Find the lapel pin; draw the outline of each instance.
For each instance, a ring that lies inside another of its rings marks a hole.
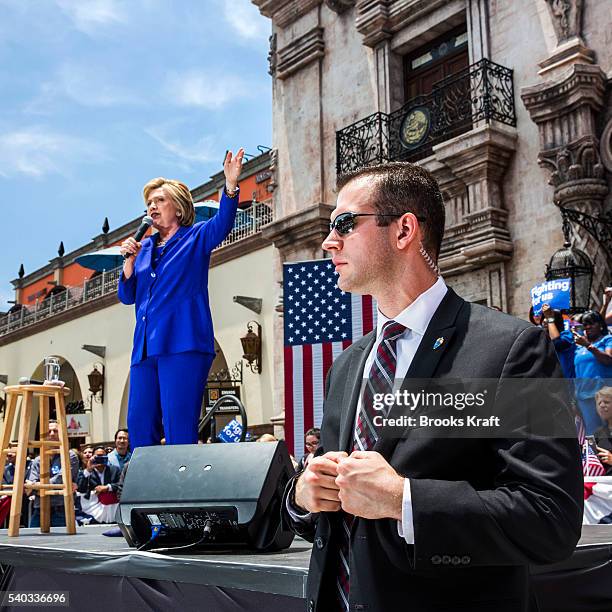
[[[444,337],[441,337],[437,338],[433,346],[433,350],[437,350],[444,342],[445,341]]]

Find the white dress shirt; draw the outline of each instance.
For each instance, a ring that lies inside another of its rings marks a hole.
[[[398,338],[396,345],[397,358],[394,391],[398,390],[405,377],[432,318],[448,289],[441,276],[433,285],[393,319],[407,328],[403,334]],[[410,478],[405,478],[402,505],[402,520],[398,522],[398,534],[405,539],[408,544],[414,544],[414,532],[410,482]],[[364,381],[368,377],[379,345],[382,340],[381,332],[384,325],[389,319],[378,309],[377,326],[377,338],[366,360],[363,373]],[[355,428],[361,407],[361,396],[357,407]]]
[[[396,385],[398,389],[405,377],[430,322],[446,293],[448,288],[440,276],[433,285],[393,319],[406,327],[405,332],[398,338],[396,346],[397,358],[395,377]],[[408,544],[414,544],[414,532],[410,482],[409,478],[405,478],[402,505],[402,520],[398,522],[398,534],[405,539]],[[384,325],[389,319],[378,309],[376,340],[366,360],[363,372],[363,379],[367,380],[379,345],[382,339],[381,331]],[[308,521],[311,517],[310,513],[301,514],[287,502],[287,508],[290,515],[296,521]],[[355,420],[355,428],[361,407],[361,396],[358,401]]]

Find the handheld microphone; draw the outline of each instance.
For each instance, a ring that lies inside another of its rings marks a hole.
[[[142,220],[141,224],[134,235],[134,239],[138,242],[141,240],[146,232],[153,223],[153,219],[149,216],[144,216]],[[132,253],[127,253],[122,257],[125,259],[131,257]]]

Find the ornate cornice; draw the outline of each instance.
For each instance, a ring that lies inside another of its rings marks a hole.
[[[504,207],[501,185],[510,160],[516,147],[517,132],[485,125],[434,147],[434,155],[423,162],[424,166],[433,173],[439,183],[447,204],[447,216],[449,224],[445,230],[439,261],[441,272],[447,276],[478,269],[492,263],[504,262],[512,258],[513,244],[507,224],[508,214]]]
[[[523,89],[521,97],[533,121],[538,125],[540,136],[540,151],[537,162],[551,171],[550,183],[555,187],[555,201],[561,205],[579,196],[602,200],[607,192],[604,169],[599,153],[599,143],[595,132],[596,116],[604,104],[606,77],[599,65],[575,64],[564,78]]]
[[[364,36],[363,42],[366,46],[373,47],[382,41],[389,38],[408,24],[422,18],[423,16],[436,10],[441,6],[448,3],[448,0],[358,0],[357,5],[356,29]]]
[[[355,5],[355,0],[324,0],[325,5],[337,14],[341,14],[351,8]]]
[[[293,23],[316,7],[320,5],[323,0],[251,0],[259,9],[261,14],[273,20],[274,25],[280,28],[284,28]]]
[[[391,25],[389,19],[389,0],[360,0],[357,4],[357,15],[355,24],[357,29],[363,36],[365,45],[372,47],[391,36]]]
[[[276,77],[281,80],[284,80],[314,61],[324,56],[325,50],[325,45],[323,37],[324,28],[316,27],[310,30],[303,35],[293,40],[287,45],[277,51]]]
[[[282,259],[287,260],[292,251],[302,251],[306,249],[321,251],[321,244],[329,232],[329,220],[333,207],[326,204],[320,203],[273,222],[263,227],[261,233],[263,238],[272,243],[280,250]]]
[[[606,83],[606,75],[598,65],[574,64],[570,72],[561,80],[554,82],[546,82],[530,87],[526,87],[521,90],[521,97],[534,122],[538,123],[555,118],[562,114],[566,114],[578,106],[587,105],[598,111],[603,105]]]
[[[516,149],[517,135],[516,131],[503,130],[487,125],[473,130],[465,134],[435,146],[434,151],[438,160],[447,166],[455,176],[467,184],[482,180],[500,182],[505,173],[510,159]],[[489,202],[488,206],[501,207],[501,202]]]
[[[397,0],[389,3],[389,21],[394,33],[408,24],[423,18],[424,16],[437,10],[443,6],[449,4],[449,0]]]

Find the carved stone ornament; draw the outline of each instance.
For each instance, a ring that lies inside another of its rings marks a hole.
[[[563,79],[525,88],[521,91],[521,97],[534,122],[538,125],[540,134],[540,151],[537,163],[551,170],[550,182],[555,188],[555,200],[562,205],[568,189],[573,192],[581,191],[585,197],[603,198],[607,190],[604,174],[604,167],[599,156],[599,144],[595,132],[596,118],[604,103],[605,75],[599,66],[576,64]]]
[[[314,61],[322,57],[325,52],[325,45],[323,36],[324,30],[320,27],[314,27],[303,35],[292,40],[289,44],[278,50],[277,54],[278,58],[278,63],[276,67],[276,78],[283,80],[295,73]]]
[[[552,168],[549,183],[557,188],[564,186],[568,183],[580,180],[580,185],[585,186],[584,179],[593,179],[600,184],[604,196],[607,191],[604,180],[604,166],[600,161],[596,140],[586,137],[580,141],[574,143],[552,153],[542,152],[539,157],[540,165]]]
[[[340,14],[351,8],[355,5],[355,0],[324,0],[324,2],[328,8],[335,12],[335,13]]]
[[[266,190],[270,193],[274,192],[278,186],[277,178],[278,178],[278,148],[273,148],[270,152],[270,162],[269,169],[271,173],[271,177]]]
[[[600,155],[600,146],[596,131],[598,116],[604,106],[606,76],[599,65],[574,64],[569,72],[560,78],[522,89],[521,96],[532,120],[538,125],[540,137],[539,165],[551,171],[549,183],[554,186],[553,200],[557,206],[597,217],[601,214],[608,191],[603,159]],[[598,242],[581,226],[573,226],[575,246],[586,252],[594,265],[594,271],[591,295],[593,303],[597,306],[604,288],[609,281],[607,272],[609,256]],[[602,142],[602,153],[606,145]],[[608,147],[610,139],[608,131]]]
[[[546,0],[552,19],[558,43],[565,41],[573,37],[581,37],[583,0]]]
[[[261,14],[271,19],[276,27],[281,28],[285,28],[295,22],[321,4],[322,0],[251,0],[259,9]]]
[[[277,63],[277,34],[273,33],[269,38],[269,51],[268,56],[269,70],[269,74],[274,77],[276,73]]]

